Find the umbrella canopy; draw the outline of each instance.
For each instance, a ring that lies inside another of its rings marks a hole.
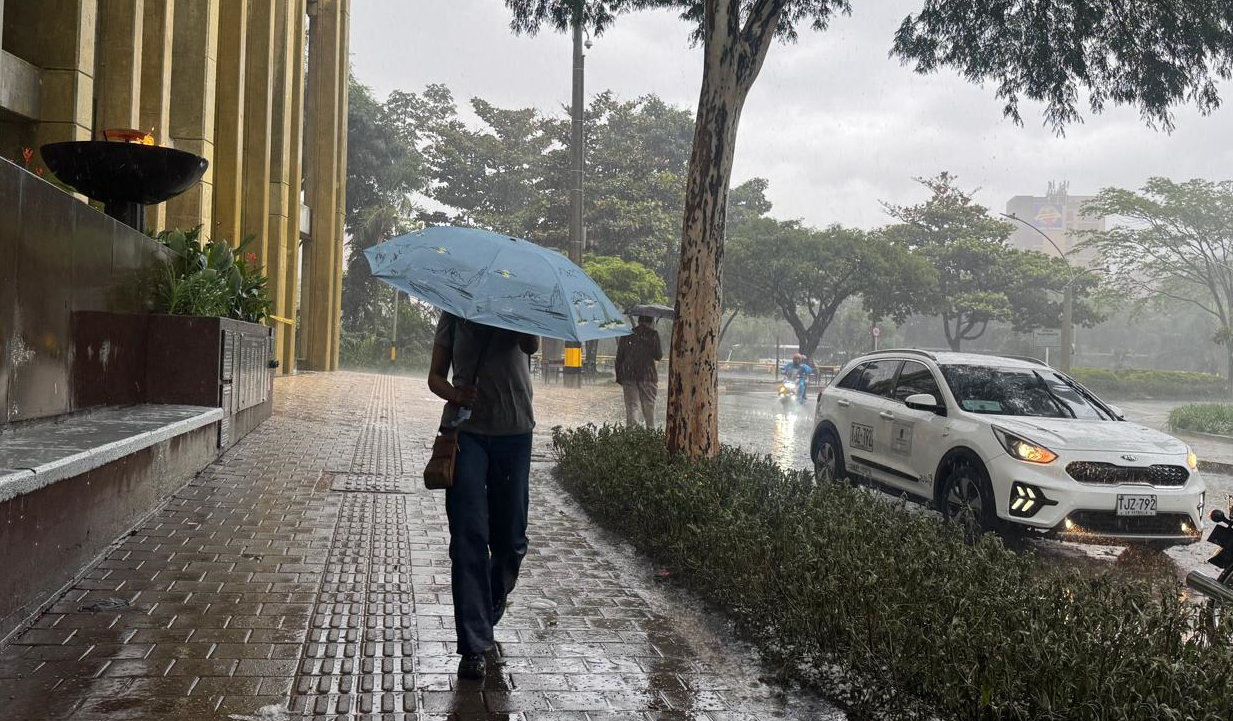
[[[424,302],[465,319],[496,327],[552,338],[578,342],[629,335],[630,326],[596,283],[563,255],[525,240],[478,229],[435,226],[401,236],[364,250],[374,276]]]
[[[647,316],[657,318],[662,318],[675,319],[675,312],[673,308],[664,305],[654,304],[642,304],[633,306],[629,309],[627,314],[631,316]]]

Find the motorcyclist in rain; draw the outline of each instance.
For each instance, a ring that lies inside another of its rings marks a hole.
[[[814,371],[807,363],[804,355],[796,353],[789,362],[784,364],[781,370],[787,380],[797,382],[797,403],[805,404],[808,380]]]

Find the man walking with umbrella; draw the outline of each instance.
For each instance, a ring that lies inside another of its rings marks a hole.
[[[660,337],[653,326],[654,318],[649,315],[640,315],[633,333],[619,339],[615,363],[616,382],[622,386],[626,413],[627,425],[635,425],[637,412],[640,407],[645,424],[648,429],[654,428],[654,408],[658,390],[658,376],[656,363],[664,357]]]
[[[502,617],[528,547],[529,470],[534,422],[528,356],[537,350],[540,336],[578,342],[624,336],[630,332],[620,313],[594,281],[564,256],[525,240],[479,229],[436,226],[406,234],[364,250],[374,276],[443,311],[435,339],[428,383],[432,392],[447,402],[424,481],[431,488],[445,488],[450,534],[451,578],[460,678],[478,680],[485,676],[485,653],[495,647],[494,627]]]

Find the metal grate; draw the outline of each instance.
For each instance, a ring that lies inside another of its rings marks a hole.
[[[1182,466],[1158,464],[1149,466],[1121,466],[1109,463],[1076,461],[1066,465],[1066,472],[1075,480],[1081,483],[1096,485],[1138,484],[1160,487],[1183,487],[1189,479],[1189,471]]]
[[[1112,511],[1079,511],[1070,514],[1069,519],[1085,532],[1096,534],[1130,534],[1176,536],[1183,534],[1182,524],[1191,521],[1187,514],[1173,513],[1159,514],[1155,516],[1118,516]]]

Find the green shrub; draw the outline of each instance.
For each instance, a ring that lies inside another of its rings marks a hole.
[[[258,254],[244,251],[253,238],[247,238],[236,250],[224,241],[201,241],[201,225],[189,231],[173,230],[162,231],[153,237],[176,254],[156,286],[156,311],[175,315],[216,316],[257,323],[266,317],[272,304],[268,294],[267,279],[256,264]]]
[[[1127,369],[1114,370],[1087,368],[1074,368],[1071,374],[1078,381],[1100,395],[1112,398],[1187,399],[1222,397],[1227,395],[1227,382],[1219,376],[1205,373]]]
[[[560,481],[591,515],[670,569],[672,576],[733,616],[758,642],[768,660],[796,678],[818,685],[860,717],[967,720],[1042,719],[1145,721],[1161,719],[1223,720],[1233,717],[1233,628],[1227,623],[1212,634],[1224,643],[1206,643],[1196,635],[1197,612],[1177,587],[1159,588],[1143,582],[1048,568],[1029,555],[1015,554],[990,534],[969,546],[955,527],[844,483],[816,486],[807,472],[782,470],[770,460],[727,447],[714,459],[692,462],[668,456],[662,433],[635,428],[586,428],[554,431]]]
[[[1184,405],[1172,410],[1169,416],[1169,426],[1174,429],[1187,430],[1223,435],[1233,435],[1233,405],[1210,403]]]
[[[388,336],[369,333],[343,332],[340,344],[340,365],[345,368],[369,370],[380,369],[389,369],[390,344]],[[400,339],[397,348],[396,361],[393,365],[394,369],[409,371],[426,369],[430,361],[430,348],[422,341],[414,339]]]

